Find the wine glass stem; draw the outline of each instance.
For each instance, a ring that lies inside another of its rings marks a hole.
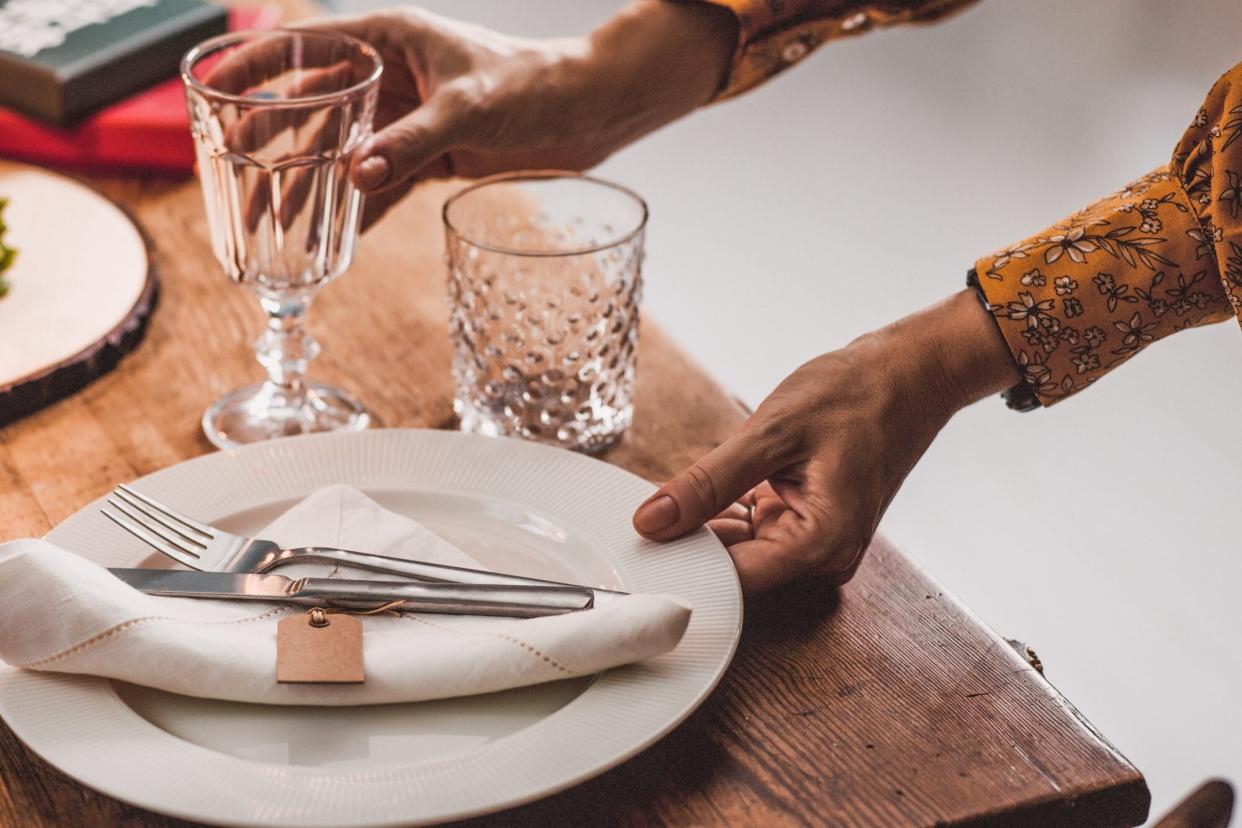
[[[313,297],[308,294],[282,298],[260,297],[260,303],[267,316],[267,328],[255,344],[256,358],[268,373],[269,381],[289,394],[300,394],[304,392],[307,367],[321,349],[318,342],[304,330],[305,315]]]

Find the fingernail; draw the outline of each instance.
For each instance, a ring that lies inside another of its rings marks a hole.
[[[641,532],[648,534],[654,534],[666,529],[676,523],[680,516],[679,506],[671,496],[663,495],[639,507],[634,519],[636,528]]]
[[[359,165],[357,180],[358,185],[366,190],[373,189],[383,184],[388,178],[392,168],[387,160],[382,156],[377,155],[366,159]]]

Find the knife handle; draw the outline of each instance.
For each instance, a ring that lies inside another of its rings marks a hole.
[[[306,578],[294,582],[287,597],[290,602],[308,605],[325,605],[354,609],[374,609],[395,601],[404,602],[392,609],[401,612],[420,612],[528,618],[562,614],[592,608],[594,600],[593,592],[587,588],[568,586],[493,585],[387,582],[342,579]]]
[[[262,571],[275,571],[280,565],[314,560],[348,565],[367,570],[433,582],[494,585],[555,587],[576,586],[571,584],[508,574],[398,558],[330,547],[303,547],[283,550]],[[627,593],[595,588],[595,592],[615,597],[623,596]]]

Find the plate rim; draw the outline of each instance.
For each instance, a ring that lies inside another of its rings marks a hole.
[[[219,757],[226,763],[251,769],[270,768],[293,779],[322,781],[346,774],[356,775],[359,770],[274,764],[238,757],[177,737],[142,717],[121,700],[110,680],[98,677],[22,671],[0,664],[0,715],[28,749],[72,779],[110,797],[162,814],[223,825],[292,825],[321,824],[302,815],[256,819],[253,815],[234,818],[181,806],[157,785],[126,786],[99,779],[99,772],[66,769],[60,764],[72,761],[72,749],[43,744],[20,713],[15,717],[4,679],[18,673],[23,680],[68,679],[96,695],[99,701],[119,708],[158,735]],[[470,818],[510,809],[559,793],[604,773],[643,752],[679,726],[715,691],[735,657],[742,630],[743,606],[738,578],[724,547],[710,531],[702,529],[687,538],[712,551],[731,575],[732,618],[726,646],[706,679],[693,690],[693,697],[679,701],[680,709],[619,750],[544,785],[498,797],[487,798],[476,806],[446,812],[394,814],[388,805],[389,818],[373,814],[344,824],[363,826],[411,825]],[[191,475],[206,464],[219,464],[229,474],[244,469],[244,460],[285,449],[313,456],[320,444],[394,440],[411,444],[462,441],[489,447],[479,451],[528,452],[556,462],[580,463],[584,469],[598,463],[618,478],[649,492],[657,487],[629,471],[599,459],[525,441],[433,429],[377,429],[349,434],[316,434],[291,437],[231,450],[200,455],[137,478],[139,483],[164,476]],[[540,721],[482,745],[440,758],[459,765],[470,755],[542,727],[606,685],[608,678],[633,667],[599,674],[581,694]],[[52,529],[44,538],[51,539],[63,528],[95,510],[102,497],[83,506]],[[382,764],[385,771],[436,765],[432,763]],[[536,500],[527,500],[530,505],[555,515],[555,510],[540,506]],[[610,556],[610,563],[624,575],[626,568]],[[445,488],[439,491],[463,491],[478,495],[487,492]],[[412,789],[410,805],[417,811],[417,796]],[[372,488],[386,488],[377,482]]]

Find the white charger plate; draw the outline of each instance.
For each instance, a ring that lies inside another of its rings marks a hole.
[[[410,704],[339,708],[277,707],[195,699],[97,678],[18,670],[0,665],[0,717],[40,756],[80,782],[122,800],[165,814],[224,825],[365,826],[424,824],[489,813],[543,797],[595,776],[643,750],[679,724],[711,693],[733,657],[741,627],[741,594],[727,551],[707,529],[667,545],[644,542],[630,527],[631,512],[654,488],[638,477],[596,459],[530,443],[429,430],[385,430],[289,438],[197,458],[141,478],[141,490],[234,533],[252,533],[320,486],[349,483],[391,510],[417,519],[493,569],[635,591],[675,593],[695,607],[683,641],[666,655],[590,677],[476,697]],[[56,527],[46,539],[104,566],[157,565],[148,550],[99,515],[97,500]]]

